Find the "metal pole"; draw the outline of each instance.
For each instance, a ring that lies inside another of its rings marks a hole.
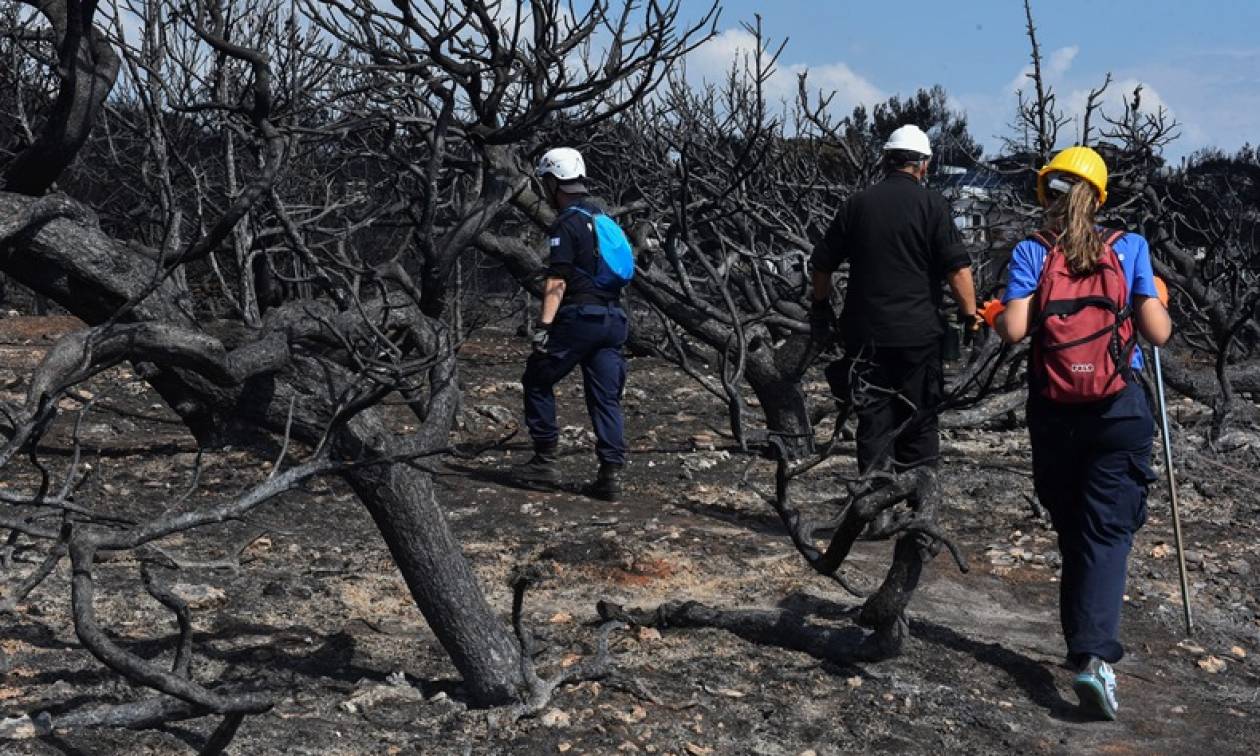
[[[1187,636],[1192,636],[1193,630],[1187,574],[1179,513],[1179,506],[1173,464],[1172,450],[1166,399],[1159,348],[1153,348],[1158,400],[1161,416],[1164,455],[1173,523],[1175,546],[1177,554],[1181,592]]]

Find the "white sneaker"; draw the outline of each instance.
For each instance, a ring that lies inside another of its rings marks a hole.
[[[1089,657],[1088,661],[1076,677],[1073,686],[1083,710],[1087,712],[1108,720],[1116,720],[1119,706],[1115,695],[1116,681],[1114,672],[1108,663],[1095,657]]]

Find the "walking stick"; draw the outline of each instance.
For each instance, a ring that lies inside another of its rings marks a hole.
[[[1189,596],[1189,590],[1180,521],[1178,499],[1173,466],[1172,451],[1165,391],[1160,358],[1160,348],[1153,348],[1158,400],[1161,415],[1164,455],[1173,523],[1175,545],[1178,561],[1181,594],[1183,603],[1184,617],[1187,636],[1194,634]]]

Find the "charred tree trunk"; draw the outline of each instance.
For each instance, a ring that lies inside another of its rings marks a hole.
[[[335,455],[357,464],[342,475],[371,515],[421,613],[452,660],[474,700],[487,706],[515,701],[526,686],[521,667],[520,650],[507,625],[492,611],[437,501],[431,474],[411,461],[389,461],[403,453],[398,438],[387,428],[380,410],[373,408],[361,412],[335,440]],[[325,362],[297,357],[292,368],[268,380],[253,382],[241,391],[221,395],[202,386],[193,403],[181,398],[186,390],[171,394],[177,406],[198,406],[198,418],[220,418],[215,424],[215,442],[233,441],[233,436],[264,429],[276,433],[288,422],[287,409],[294,398],[302,399],[293,421],[294,437],[313,444],[326,426],[328,407],[307,408],[311,397],[334,395],[343,387]],[[423,436],[423,448],[436,452],[444,447],[460,397],[454,376],[453,354],[447,365],[435,370],[433,380],[444,384],[429,401],[427,420],[416,438]],[[282,320],[294,310],[276,311],[275,320]],[[272,323],[277,327],[292,328],[292,324]]]
[[[760,403],[765,416],[767,433],[780,439],[791,458],[804,457],[814,452],[814,433],[808,411],[805,395],[798,375],[788,378],[776,377],[756,378],[751,370],[747,379]]]
[[[905,616],[905,611],[919,582],[924,562],[920,537],[915,534],[901,536],[896,542],[892,563],[879,590],[866,601],[858,618],[858,623],[873,630],[869,643],[873,646],[872,655],[877,658],[889,658],[899,654],[908,631],[908,622]]]
[[[355,468],[343,476],[372,515],[419,609],[456,666],[475,700],[488,704],[508,703],[520,699],[527,686],[521,666],[521,648],[505,623],[495,617],[437,502],[431,473],[411,463],[394,463]],[[426,421],[418,435],[430,450],[444,447],[462,398],[457,382],[455,357],[453,353],[430,373],[430,382],[436,386],[428,402]],[[397,442],[376,413],[355,418],[338,445],[347,457],[359,459],[397,454]]]
[[[814,433],[801,380],[815,354],[807,337],[793,334],[776,348],[771,346],[769,339],[763,336],[755,339],[749,344],[745,377],[762,406],[768,435],[781,441],[782,447],[793,460],[814,453]]]
[[[493,614],[437,503],[431,476],[404,463],[364,468],[344,476],[375,521],[417,605],[462,676],[474,699],[487,705],[515,701],[526,685],[521,675],[520,650],[504,623]]]

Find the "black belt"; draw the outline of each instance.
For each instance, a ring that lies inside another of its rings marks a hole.
[[[611,309],[621,309],[621,304],[619,299],[611,300],[595,300],[589,301],[563,302],[558,309],[562,310],[567,308],[584,307],[599,307]]]

